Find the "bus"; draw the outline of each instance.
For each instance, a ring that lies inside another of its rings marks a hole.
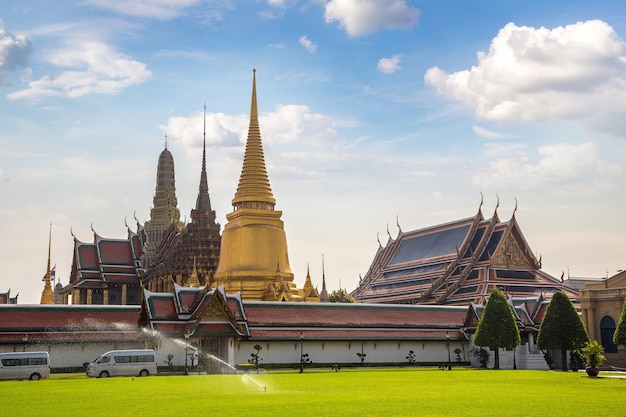
[[[48,378],[50,375],[50,360],[48,352],[43,351],[41,352],[22,352],[0,353],[0,379],[17,379],[21,380],[25,379],[34,380],[38,380],[42,378]]]
[[[147,376],[157,373],[157,361],[155,351],[151,349],[144,349],[140,350],[116,350],[105,353],[87,366],[86,374],[90,377],[94,377],[105,378],[111,376]]]

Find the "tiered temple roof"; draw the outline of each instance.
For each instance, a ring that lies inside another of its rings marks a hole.
[[[128,239],[103,238],[94,231],[94,242],[90,243],[79,241],[74,235],[74,245],[73,258],[69,284],[62,288],[61,293],[73,292],[72,304],[139,304],[139,289],[142,273],[141,256],[145,238],[140,227],[137,233],[128,229]]]
[[[541,261],[532,252],[513,214],[509,221],[500,221],[496,209],[492,217],[488,219],[484,218],[480,208],[475,216],[431,227],[406,232],[400,231],[395,240],[390,237],[386,245],[380,244],[370,268],[351,295],[359,302],[372,303],[438,304],[465,305],[472,303],[484,304],[493,288],[498,287],[513,297],[530,298],[560,290],[565,292],[571,299],[575,299],[579,292],[568,287],[562,282],[541,270]]]

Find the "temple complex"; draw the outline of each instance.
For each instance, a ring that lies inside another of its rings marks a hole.
[[[510,296],[535,298],[544,293],[549,299],[556,290],[564,291],[574,302],[579,292],[568,287],[564,283],[541,270],[541,261],[532,252],[515,218],[515,210],[509,221],[500,221],[496,209],[490,219],[483,218],[481,209],[472,217],[413,231],[405,232],[401,230],[395,240],[390,235],[386,246],[380,244],[370,268],[351,295],[359,302],[372,303],[433,304],[466,305],[485,302],[494,287],[498,287]]]
[[[203,139],[203,149],[199,188],[195,207],[191,212],[191,221],[181,231],[176,223],[172,222],[165,232],[155,260],[145,271],[144,286],[151,291],[173,291],[175,283],[181,286],[198,286],[211,285],[220,255],[221,240],[219,223],[216,223],[216,214],[211,205],[208,186],[206,166],[206,106]]]
[[[296,288],[289,262],[286,237],[280,211],[275,210],[276,201],[273,196],[265,164],[258,117],[256,90],[256,73],[254,70],[249,127],[242,169],[237,190],[232,201],[234,211],[227,215],[228,222],[224,227],[219,265],[215,274],[214,288],[223,285],[227,293],[241,292],[243,300],[278,301],[301,301],[319,299],[319,295],[312,297],[311,290],[318,292],[313,288],[308,288],[308,294]]]
[[[318,294],[308,270],[302,290],[296,287],[289,262],[286,234],[268,178],[260,133],[254,71],[248,135],[239,182],[222,236],[209,196],[206,165],[206,108],[199,190],[189,224],[181,224],[175,191],[173,158],[166,145],[158,158],[157,181],[149,222],[138,226],[124,239],[101,238],[92,227],[94,243],[75,240],[69,285],[58,284],[52,293],[49,246],[47,268],[40,306],[0,305],[0,351],[48,350],[54,367],[82,369],[82,364],[108,350],[126,348],[155,348],[160,366],[187,365],[190,350],[198,352],[203,370],[210,372],[233,372],[237,364],[250,365],[251,354],[263,348],[264,365],[300,369],[310,360],[317,366],[372,364],[450,364],[452,350],[460,362],[476,364],[473,357],[473,337],[488,297],[495,286],[504,291],[521,333],[521,346],[500,353],[501,368],[548,369],[542,352],[533,344],[553,292],[564,291],[581,311],[591,338],[601,338],[609,359],[623,361],[626,351],[609,343],[626,293],[626,271],[580,292],[543,271],[541,258],[534,255],[515,217],[517,205],[510,219],[502,222],[498,215],[498,204],[490,219],[483,216],[482,203],[474,216],[404,233],[398,223],[399,235],[379,245],[368,271],[351,294],[358,303],[329,303],[322,257],[322,290]],[[0,292],[0,304],[16,304],[17,298]],[[70,293],[73,305],[46,305],[55,303],[67,304]]]

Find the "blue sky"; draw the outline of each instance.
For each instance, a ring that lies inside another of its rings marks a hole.
[[[544,270],[558,277],[563,271],[577,277],[605,277],[624,267],[626,180],[626,4],[620,1],[457,1],[433,2],[402,0],[95,0],[51,2],[2,0],[0,14],[0,290],[20,294],[19,303],[38,303],[47,261],[49,225],[52,221],[52,261],[63,284],[69,281],[73,242],[70,230],[82,241],[93,241],[91,226],[104,237],[126,237],[126,225],[148,219],[155,187],[156,163],[167,133],[168,147],[175,158],[177,195],[181,212],[188,217],[198,191],[201,157],[203,104],[207,106],[207,156],[210,196],[220,224],[225,225],[240,172],[249,113],[252,71],[256,67],[261,131],[271,185],[285,224],[291,265],[298,287],[303,284],[308,263],[314,284],[321,286],[322,254],[329,288],[353,289],[367,270],[379,243],[398,236],[398,222],[404,232],[475,215],[484,194],[483,213],[490,218],[499,198],[498,216],[507,221],[518,203],[515,215],[533,251],[542,257]]]

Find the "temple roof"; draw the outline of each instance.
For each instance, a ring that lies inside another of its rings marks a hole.
[[[50,305],[0,305],[0,343],[21,343],[23,335],[27,335],[30,344],[63,342],[102,341],[113,341],[136,340],[140,332],[138,325],[139,311],[139,306],[115,306],[71,305],[54,304]]]
[[[468,306],[429,306],[340,303],[250,302],[244,304],[249,327],[251,340],[287,339],[299,339],[302,333],[307,339],[326,340],[384,340],[401,338],[408,339],[444,339],[447,332],[454,341],[466,338],[459,330],[463,323],[467,312]]]
[[[19,294],[14,297],[10,297],[10,288],[8,291],[4,293],[0,293],[0,304],[17,304],[17,299]]]
[[[210,291],[208,286],[198,288],[188,287],[182,287],[175,284],[173,293],[144,291],[144,301],[142,305],[140,324],[151,327],[155,331],[162,335],[178,337],[225,336],[242,336],[249,334],[241,300],[238,295],[226,295],[222,287]]]
[[[63,288],[64,293],[74,288],[104,288],[107,282],[132,283],[139,283],[141,270],[141,259],[143,243],[140,234],[128,230],[128,237],[124,239],[104,238],[94,232],[94,243],[81,242],[74,236],[74,256],[69,285]]]
[[[542,320],[550,300],[545,298],[543,294],[529,297],[514,297],[507,294],[507,301],[515,318],[520,331],[529,331],[534,333],[538,332]],[[472,303],[468,311],[468,317],[466,318],[465,327],[474,331],[484,311],[486,301],[483,303]]]
[[[466,305],[470,303],[481,303],[495,286],[516,297],[534,297],[543,293],[550,294],[558,290],[566,292],[570,298],[576,298],[578,292],[541,270],[541,261],[532,252],[514,216],[509,221],[500,221],[496,210],[491,218],[485,219],[479,209],[475,216],[425,228],[406,232],[400,231],[396,239],[390,237],[385,247],[380,243],[368,272],[359,282],[359,287],[350,294],[359,302],[378,303],[439,304]]]

